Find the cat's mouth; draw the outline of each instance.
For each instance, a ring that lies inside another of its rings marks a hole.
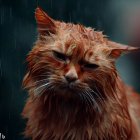
[[[59,95],[67,99],[70,98],[68,99],[72,98],[76,98],[77,100],[77,96],[79,99],[79,96],[78,96],[80,92],[80,90],[78,86],[79,85],[77,85],[73,83],[71,83],[69,84],[58,85],[60,86],[57,85],[56,88],[55,92],[56,90],[55,94]]]
[[[68,83],[70,84],[66,84],[66,87],[69,89],[74,89],[75,85],[75,83]]]
[[[79,91],[79,89],[80,81],[76,80],[78,81],[72,82],[68,82],[64,80],[60,81],[59,82],[55,80],[55,81],[52,82],[53,88],[57,95],[57,93],[62,93],[62,92],[66,94],[67,93],[71,93],[69,94],[74,93],[80,92]]]
[[[68,83],[61,85],[59,89],[65,91],[63,90],[75,92],[74,91],[76,92],[78,90],[77,86],[78,87],[76,83]]]

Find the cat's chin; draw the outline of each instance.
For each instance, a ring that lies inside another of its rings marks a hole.
[[[55,94],[68,98],[73,98],[77,97],[78,93],[80,92],[75,86],[68,84],[64,85],[56,88],[55,92],[56,90]]]
[[[64,86],[59,88],[58,89],[59,93],[60,92],[73,94],[78,92],[78,90],[73,87],[69,86]]]

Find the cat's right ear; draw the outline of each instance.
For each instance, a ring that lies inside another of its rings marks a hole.
[[[55,34],[56,32],[56,25],[54,20],[47,15],[48,14],[44,12],[41,8],[37,7],[35,11],[35,16],[38,27],[39,34],[42,35],[49,35],[50,33]]]

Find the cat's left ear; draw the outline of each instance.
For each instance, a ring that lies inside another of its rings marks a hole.
[[[108,45],[110,46],[109,57],[114,58],[112,59],[116,59],[122,55],[122,54],[132,52],[139,50],[140,50],[140,48],[130,46],[126,45],[125,45],[111,41],[108,41]]]
[[[46,12],[44,12],[41,8],[37,7],[35,11],[35,16],[38,27],[38,30],[41,35],[51,34],[49,33],[55,34],[56,32],[56,22],[55,24],[56,21],[52,19],[52,18],[48,16]]]

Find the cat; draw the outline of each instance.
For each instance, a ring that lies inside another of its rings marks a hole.
[[[27,118],[27,123],[24,134],[24,136],[33,140],[140,140],[140,97],[133,89],[125,85],[117,73],[115,66],[115,61],[124,53],[136,51],[138,48],[120,44],[109,40],[102,32],[96,31],[89,27],[82,26],[84,25],[68,23],[57,21],[48,16],[39,6],[35,12],[35,16],[38,27],[38,38],[33,48],[27,56],[28,69],[23,81],[23,85],[26,90],[28,90],[29,96],[22,113],[23,118]]]

